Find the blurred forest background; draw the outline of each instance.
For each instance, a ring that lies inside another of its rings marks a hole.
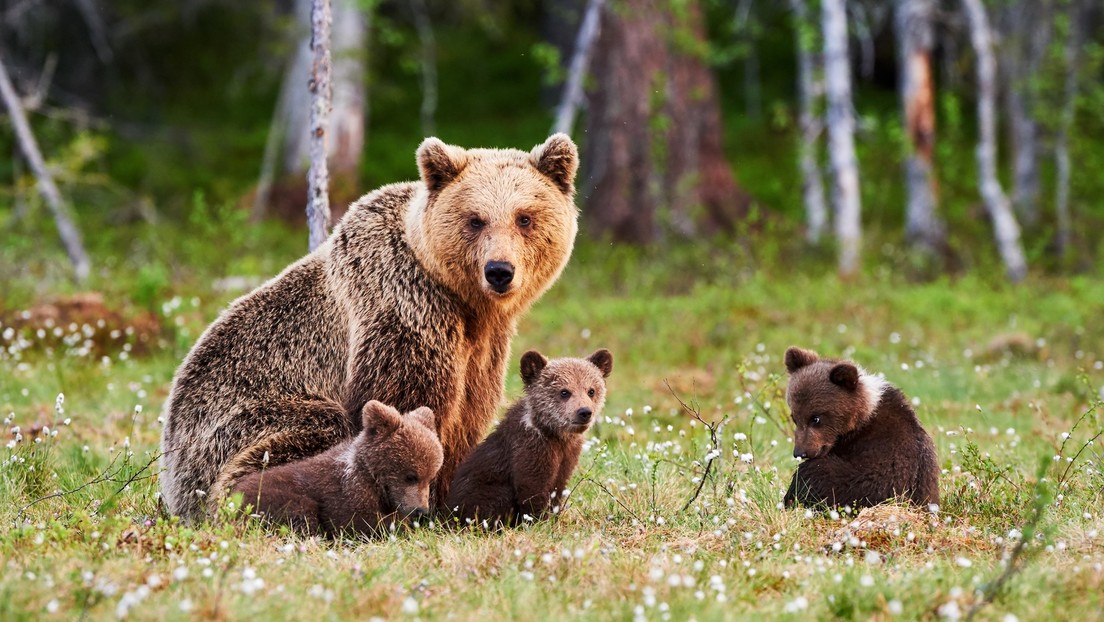
[[[426,134],[463,146],[530,147],[556,128],[569,132],[581,146],[580,197],[585,239],[630,243],[663,254],[688,239],[718,250],[741,248],[765,261],[785,264],[798,258],[850,276],[876,264],[921,280],[974,269],[1019,280],[1029,271],[1064,273],[1098,271],[1104,221],[1104,10],[1095,0],[789,0],[573,0],[457,1],[333,0],[334,107],[328,135],[334,220],[350,201],[381,184],[415,177],[413,150]],[[256,271],[243,247],[305,244],[311,1],[1,0],[0,58],[12,85],[3,110],[21,107],[61,201],[41,192],[41,176],[11,122],[0,124],[1,295],[25,297],[11,276],[68,271],[54,220],[71,213],[70,258],[81,261],[73,242],[88,246],[92,270],[130,264],[156,287],[182,265],[206,262],[225,274]]]

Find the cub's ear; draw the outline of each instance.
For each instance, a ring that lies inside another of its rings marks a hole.
[[[786,352],[784,357],[786,368],[791,375],[798,370],[818,360],[818,356],[816,352],[811,350],[806,350],[792,345]]]
[[[859,378],[859,372],[855,365],[848,363],[839,363],[832,368],[829,373],[829,379],[834,384],[849,391],[853,391],[857,389]]]
[[[578,156],[577,147],[570,137],[562,133],[558,133],[551,136],[543,143],[534,147],[530,154],[530,160],[536,169],[551,180],[561,191],[565,195],[569,197],[573,195],[574,191],[573,183],[578,167]]]
[[[458,176],[462,172],[468,161],[467,153],[464,149],[446,144],[435,137],[429,137],[424,140],[417,150],[416,157],[421,177],[426,186],[431,193],[437,193]]]
[[[611,352],[606,349],[599,349],[587,358],[587,360],[596,366],[601,372],[604,378],[609,376],[612,370],[613,360]]]
[[[375,400],[372,400],[366,403],[362,411],[362,427],[370,437],[383,436],[389,435],[402,424],[402,415],[392,407]]]
[[[422,406],[407,414],[406,417],[424,426],[435,433],[436,433],[436,429],[435,416],[432,410],[427,407]]]
[[[528,386],[534,382],[548,363],[548,359],[534,349],[526,352],[522,357],[520,366],[522,379],[525,386]]]

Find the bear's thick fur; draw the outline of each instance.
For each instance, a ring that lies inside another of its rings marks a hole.
[[[786,396],[795,425],[794,456],[806,459],[798,466],[783,504],[865,507],[900,497],[924,508],[939,501],[937,458],[932,440],[920,424],[905,395],[880,377],[869,374],[851,362],[821,358],[815,352],[791,346],[785,354],[786,367],[791,377]]]
[[[162,497],[169,511],[189,519],[201,518],[240,477],[260,468],[267,452],[270,467],[316,454],[359,432],[361,407],[373,398],[406,412],[425,405],[435,413],[445,459],[434,486],[434,503],[442,506],[455,468],[484,434],[501,401],[510,344],[518,319],[555,281],[570,257],[577,229],[577,210],[572,199],[578,152],[569,137],[558,133],[532,150],[463,149],[426,138],[416,153],[422,181],[384,186],[355,203],[325,243],[272,280],[235,302],[206,330],[178,370],[166,406],[162,445]]]
[[[564,489],[578,462],[582,447],[582,436],[603,408],[606,392],[605,379],[612,372],[612,356],[608,350],[600,349],[586,359],[568,358],[548,360],[536,351],[528,351],[521,359],[521,374],[525,388],[524,396],[510,408],[502,422],[468,457],[457,470],[451,488],[448,504],[464,524],[485,521],[488,526],[515,524],[528,516],[536,520],[562,497]]]
[[[243,494],[243,503],[250,504],[269,521],[286,524],[306,534],[319,534],[335,537],[346,534],[378,535],[393,523],[429,513],[429,489],[443,461],[443,450],[436,433],[433,413],[424,407],[403,415],[396,410],[377,401],[370,401],[364,406],[361,431],[357,436],[309,458],[250,473],[237,481],[231,491]]]

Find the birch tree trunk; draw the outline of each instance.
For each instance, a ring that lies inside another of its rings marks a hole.
[[[847,18],[844,0],[822,0],[822,21],[825,55],[825,68],[829,146],[834,193],[835,229],[839,245],[839,271],[842,277],[851,277],[858,271],[861,245],[861,211],[858,167],[854,144],[854,118],[852,112],[851,77],[848,49]]]
[[[799,105],[799,161],[803,182],[802,186],[806,215],[806,239],[811,243],[819,243],[827,222],[827,211],[821,174],[817,154],[822,125],[814,110],[822,88],[817,78],[813,55],[814,39],[806,0],[790,0],[790,6],[794,16],[798,78],[797,85]]]
[[[933,161],[935,131],[934,86],[932,71],[933,34],[932,20],[936,6],[935,0],[896,0],[895,22],[899,47],[900,86],[903,120],[908,140],[908,153],[905,163],[905,176],[907,196],[906,213],[906,234],[911,246],[933,256],[945,247],[945,228],[937,213],[937,189]]]
[[[431,19],[425,0],[409,0],[419,38],[421,51],[422,104],[420,109],[422,130],[425,136],[431,136],[436,134],[435,116],[437,107],[438,87],[436,56],[436,41]]]
[[[1056,251],[1059,258],[1065,258],[1068,254],[1072,238],[1069,198],[1071,169],[1069,151],[1069,133],[1075,119],[1078,88],[1078,75],[1080,67],[1080,51],[1082,29],[1080,21],[1083,17],[1081,1],[1072,0],[1069,7],[1069,15],[1064,52],[1064,59],[1066,72],[1061,113],[1055,139],[1056,179],[1056,212],[1057,222]]]
[[[602,10],[604,6],[604,0],[589,0],[584,17],[580,26],[562,96],[557,111],[552,133],[563,133],[571,135],[578,107],[583,101],[583,81],[590,63],[592,50],[600,32]]]
[[[333,0],[332,13],[332,105],[328,128],[330,134],[327,144],[327,152],[335,180],[339,178],[349,183],[356,179],[365,140],[366,114],[367,107],[365,101],[365,53],[369,29],[370,13],[360,10],[358,0]]]
[[[1014,207],[1025,223],[1034,224],[1038,219],[1038,198],[1040,191],[1040,178],[1038,166],[1038,123],[1032,112],[1035,100],[1032,84],[1048,44],[1050,35],[1050,20],[1045,7],[1037,0],[1019,0],[1004,7],[1001,13],[1004,30],[1000,46],[1000,68],[1004,81],[1004,98],[1008,119],[1007,123],[1012,154],[1012,200]]]
[[[968,19],[972,43],[976,57],[979,142],[977,148],[978,176],[981,194],[993,225],[996,241],[1009,279],[1017,283],[1026,276],[1026,262],[1020,238],[1020,227],[997,177],[995,100],[996,96],[996,71],[992,45],[992,33],[984,6],[980,0],[961,0]]]
[[[311,17],[312,21],[312,32],[311,47],[313,55],[313,62],[310,86],[311,96],[311,117],[310,168],[308,174],[308,194],[307,217],[309,232],[309,250],[313,251],[328,237],[330,224],[329,181],[327,165],[327,132],[331,103],[331,58],[330,47],[332,16],[330,0],[313,0]]]
[[[58,232],[74,269],[75,275],[78,281],[85,281],[90,273],[90,261],[84,248],[80,232],[69,216],[68,209],[41,154],[16,92],[10,80],[2,57],[0,57],[0,95],[8,111],[21,150],[37,180],[39,190],[52,212]]]

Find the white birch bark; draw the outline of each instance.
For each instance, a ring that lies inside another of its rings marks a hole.
[[[1049,39],[1049,22],[1042,7],[1034,0],[1020,0],[1004,7],[1002,14],[1004,27],[1003,39],[1000,46],[1000,67],[1005,84],[1004,91],[1012,156],[1012,204],[1025,223],[1034,224],[1038,219],[1038,197],[1040,189],[1038,162],[1038,124],[1032,113],[1033,100],[1031,82],[1037,70]]]
[[[842,276],[853,276],[859,269],[861,239],[861,210],[858,167],[854,144],[855,121],[852,110],[851,77],[848,50],[847,20],[844,0],[822,0],[822,21],[825,55],[825,75],[827,102],[828,141],[834,190],[835,229],[839,247],[839,271]]]
[[[1068,31],[1066,35],[1064,58],[1066,71],[1062,107],[1055,140],[1056,178],[1056,209],[1057,225],[1056,248],[1059,257],[1065,257],[1069,250],[1072,237],[1072,229],[1069,204],[1071,167],[1069,152],[1069,133],[1075,119],[1080,59],[1079,51],[1081,43],[1081,3],[1077,0],[1072,0],[1069,9]]]
[[[414,17],[415,25],[419,38],[421,53],[422,100],[420,112],[423,135],[432,136],[436,134],[435,114],[437,109],[438,91],[438,83],[436,58],[437,54],[435,34],[425,0],[410,0],[410,4]]]
[[[799,125],[800,138],[799,147],[799,164],[803,178],[802,186],[806,215],[806,239],[811,243],[818,243],[827,224],[827,211],[822,178],[817,156],[818,139],[823,127],[814,111],[815,105],[821,94],[821,86],[817,77],[811,42],[806,35],[810,27],[808,7],[805,0],[790,0],[790,6],[794,15],[797,64],[798,73]]]
[[[979,141],[977,148],[978,175],[981,195],[993,224],[996,242],[1008,276],[1014,282],[1020,282],[1026,275],[1026,262],[1020,238],[1020,227],[997,177],[995,104],[996,94],[996,71],[992,45],[992,33],[984,6],[980,0],[962,0],[969,24],[972,43],[976,58]]]
[[[295,0],[295,21],[300,39],[296,46],[293,58],[287,69],[281,88],[281,97],[285,98],[285,123],[283,147],[282,171],[286,173],[298,173],[309,166],[311,99],[310,89],[302,88],[310,82],[312,66],[311,31],[311,13],[313,0]]]
[[[937,197],[933,161],[935,132],[934,96],[931,55],[934,41],[932,23],[936,5],[935,0],[896,0],[895,23],[899,48],[900,86],[903,120],[908,142],[908,154],[905,161],[906,201],[906,236],[914,248],[933,254],[945,245],[945,227],[937,213]]]
[[[309,250],[313,250],[323,243],[329,234],[330,216],[328,189],[329,183],[327,163],[327,133],[332,96],[331,83],[332,62],[330,48],[332,17],[330,0],[313,0],[311,16],[312,26],[311,44],[313,59],[310,87],[311,99],[310,168],[308,174],[308,192],[307,219],[309,230]]]
[[[561,100],[558,106],[552,132],[557,133],[571,134],[578,108],[583,100],[583,81],[588,69],[593,48],[601,29],[601,15],[605,0],[589,0],[576,40],[575,46]]]
[[[59,234],[73,267],[76,278],[80,281],[85,281],[90,273],[90,261],[84,248],[80,232],[69,216],[67,207],[42,156],[17,94],[11,82],[2,58],[0,58],[0,95],[8,111],[21,150],[37,180],[39,190],[52,212]]]

